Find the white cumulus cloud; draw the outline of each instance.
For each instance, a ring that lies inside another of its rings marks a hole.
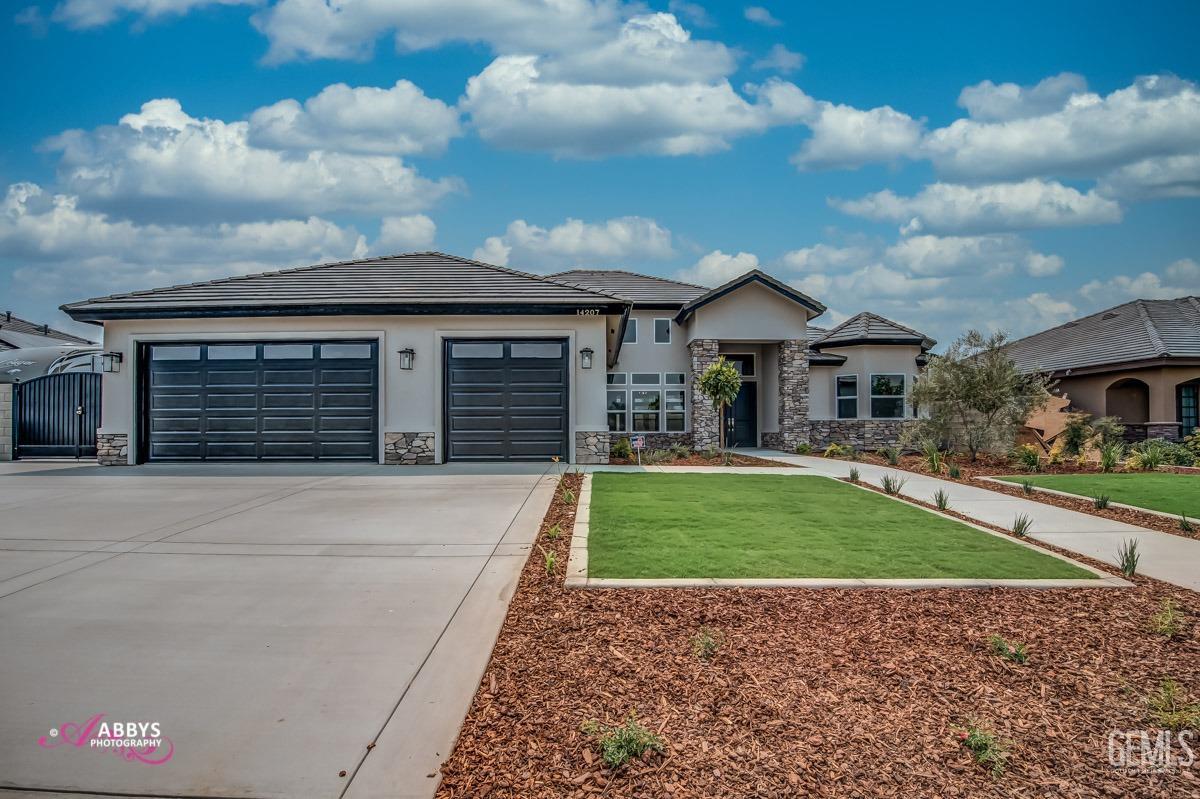
[[[64,0],[57,4],[51,15],[52,20],[77,29],[93,28],[109,24],[125,14],[136,15],[149,21],[168,16],[185,14],[193,10],[207,6],[260,5],[265,0]]]
[[[715,250],[700,258],[694,265],[678,272],[678,278],[686,282],[713,287],[723,284],[749,271],[759,268],[758,257],[752,253],[742,252],[727,254],[719,250]]]
[[[999,84],[986,80],[962,90],[958,100],[959,106],[967,110],[970,117],[980,121],[998,121],[1040,116],[1059,111],[1071,96],[1085,92],[1088,86],[1084,77],[1074,73],[1065,72],[1046,78],[1032,86],[1022,86],[1009,82]]]
[[[767,8],[760,6],[749,6],[744,9],[744,18],[754,23],[768,27],[780,27],[783,23],[774,16]]]
[[[782,44],[775,44],[765,56],[756,60],[753,64],[753,68],[761,70],[771,70],[786,73],[790,73],[798,70],[803,66],[805,59],[804,55],[790,50]]]
[[[440,100],[427,97],[419,87],[406,80],[399,80],[392,88],[352,87],[341,83],[328,86],[302,104],[290,98],[258,109],[249,118],[248,145],[255,147],[288,150],[329,150],[343,152],[402,155],[437,155],[445,150],[449,140],[461,134],[458,111]]]
[[[428,250],[432,247],[436,236],[436,223],[426,215],[418,214],[409,216],[384,217],[381,221],[379,238],[372,244],[371,251],[379,255],[394,254],[410,251]]]
[[[886,257],[890,262],[903,266],[916,275],[978,274],[999,276],[1011,274],[1018,270],[1034,277],[1046,277],[1062,271],[1064,262],[1061,256],[1036,252],[1020,237],[1010,234],[998,234],[979,236],[952,236],[914,235],[901,240],[887,249]]]
[[[551,228],[540,227],[519,219],[509,224],[504,234],[487,238],[482,246],[474,251],[473,258],[482,261],[529,271],[547,271],[581,266],[618,267],[624,262],[671,258],[674,254],[671,232],[652,219],[634,216],[609,219],[601,223],[588,223],[578,219],[571,219]]]
[[[1105,280],[1092,280],[1079,289],[1082,296],[1099,306],[1112,306],[1134,299],[1167,299],[1200,294],[1200,263],[1187,258],[1174,261],[1161,272],[1145,271],[1135,275],[1117,275]]]
[[[822,101],[817,104],[815,114],[805,121],[812,131],[812,136],[792,158],[792,162],[801,169],[856,168],[868,163],[893,161],[914,155],[920,146],[924,123],[888,106],[864,110]]]

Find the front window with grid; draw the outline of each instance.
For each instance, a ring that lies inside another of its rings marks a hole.
[[[870,376],[871,396],[871,418],[904,418],[905,390],[905,376],[898,374],[874,374]]]
[[[838,375],[836,379],[836,386],[837,418],[842,419],[854,419],[858,417],[858,382],[857,375]]]
[[[607,391],[607,411],[608,425],[610,432],[628,432],[627,395],[625,391],[611,391]]]
[[[632,392],[632,415],[633,419],[632,430],[636,432],[659,432],[660,426],[662,392],[658,390],[636,390]]]

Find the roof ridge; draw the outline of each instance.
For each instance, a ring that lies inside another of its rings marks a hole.
[[[1156,350],[1161,355],[1169,354],[1156,326],[1150,316],[1145,306],[1145,301],[1142,299],[1138,299],[1133,302],[1138,309],[1139,315],[1145,327],[1147,334]]]
[[[699,289],[710,290],[711,287],[670,278],[663,277],[636,272],[630,270],[620,269],[597,268],[595,269],[573,269],[551,274],[547,277],[558,277],[564,275],[575,273],[609,273],[622,274],[670,283]]]
[[[1075,318],[1054,326],[1008,342],[1005,346],[1011,347],[1017,344],[1042,335],[1065,328],[1069,326],[1073,327],[1087,320],[1107,314],[1147,300],[1139,298],[1114,305],[1083,316]],[[1158,300],[1148,300],[1155,302],[1177,302],[1191,297],[1186,296],[1181,298]]]

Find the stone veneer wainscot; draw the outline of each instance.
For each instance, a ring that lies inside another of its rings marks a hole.
[[[128,465],[128,435],[124,433],[97,433],[97,463],[102,466]]]
[[[401,465],[432,465],[435,461],[435,434],[431,432],[385,432],[384,437],[384,460],[386,464]]]

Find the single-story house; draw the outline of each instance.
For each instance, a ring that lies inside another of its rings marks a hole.
[[[1006,350],[1023,373],[1045,372],[1058,381],[1053,391],[1070,398],[1070,409],[1098,416],[1118,416],[1126,427],[1126,437],[1132,440],[1161,437],[1177,441],[1197,430],[1200,387],[1200,298],[1191,296],[1167,300],[1137,299],[1012,342]]]
[[[678,442],[702,450],[718,443],[718,415],[697,389],[696,376],[721,355],[742,370],[743,392],[724,420],[731,444],[791,449],[806,441],[818,446],[833,440],[874,447],[893,442],[913,412],[907,396],[933,342],[923,334],[872,314],[860,314],[827,331],[809,324],[826,310],[820,302],[756,269],[715,289],[616,270],[578,270],[544,277],[441,253],[425,252],[312,266],[97,298],[62,306],[73,319],[103,325],[106,361],[98,458],[105,464],[168,460],[355,459],[408,464],[490,460],[607,461],[612,440],[645,434],[649,448]]]
[[[76,335],[54,329],[45,324],[39,324],[17,317],[10,311],[0,312],[0,351],[68,345],[73,346],[92,346],[94,342]]]

